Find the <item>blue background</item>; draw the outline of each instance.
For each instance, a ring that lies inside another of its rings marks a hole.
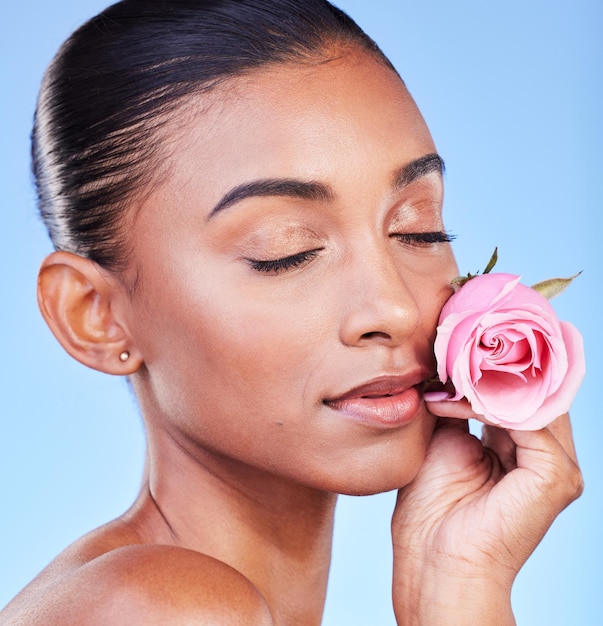
[[[481,269],[496,245],[501,253],[497,270],[523,274],[525,283],[584,270],[583,275],[554,304],[561,318],[571,320],[585,335],[588,374],[573,408],[575,436],[586,481],[586,494],[562,514],[519,576],[513,598],[519,625],[603,624],[603,473],[601,465],[603,432],[600,393],[602,375],[601,306],[596,303],[602,280],[603,136],[601,120],[603,71],[603,5],[597,0],[511,0],[486,3],[475,0],[404,2],[397,0],[342,0],[338,2],[375,38],[400,71],[423,112],[447,165],[447,227],[459,236],[454,248],[462,271]],[[64,38],[83,21],[106,6],[105,0],[32,0],[3,7],[3,35],[0,40],[2,97],[0,101],[3,240],[0,252],[2,303],[0,310],[0,504],[0,606],[4,604],[66,545],[88,530],[121,513],[132,502],[139,485],[144,453],[141,420],[124,380],[89,371],[65,355],[43,323],[35,302],[36,271],[50,245],[36,215],[29,173],[28,137],[37,89],[44,68]],[[391,625],[389,519],[393,505],[393,493],[369,498],[342,498],[338,510],[331,581],[324,625]]]

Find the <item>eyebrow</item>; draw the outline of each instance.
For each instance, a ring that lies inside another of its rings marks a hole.
[[[443,159],[437,153],[428,154],[407,164],[396,171],[393,178],[393,185],[394,189],[398,190],[405,187],[420,178],[435,173],[443,176],[445,172],[445,164]]]
[[[211,219],[217,213],[245,199],[252,197],[264,197],[269,196],[298,198],[304,200],[328,202],[334,201],[336,195],[329,186],[319,182],[285,178],[281,179],[261,179],[236,186],[226,193],[213,208],[208,215],[207,220]],[[393,188],[398,190],[410,184],[419,178],[435,173],[443,175],[445,168],[443,159],[437,154],[428,154],[407,164],[395,171],[393,178]]]
[[[207,219],[211,218],[217,213],[249,197],[274,196],[290,197],[306,200],[329,202],[334,200],[335,195],[328,185],[318,182],[286,179],[262,179],[239,185],[227,192],[211,211]]]

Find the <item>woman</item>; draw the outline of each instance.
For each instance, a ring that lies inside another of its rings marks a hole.
[[[458,403],[424,403],[421,393],[434,371],[432,348],[437,318],[457,271],[442,220],[442,161],[409,93],[383,54],[348,18],[323,1],[253,0],[222,2],[124,0],[83,26],[63,47],[44,78],[34,129],[34,162],[41,210],[56,248],[40,268],[39,303],[49,325],[68,353],[91,368],[130,377],[144,416],[148,442],[146,476],[137,502],[123,516],[86,536],[65,551],[3,611],[3,623],[172,623],[319,624],[326,591],[336,493],[365,494],[401,489],[392,525],[394,552],[393,606],[399,623],[514,623],[508,595],[515,575],[555,517],[582,490],[567,415],[540,432],[511,432],[485,428],[483,445],[467,433],[468,406]]]

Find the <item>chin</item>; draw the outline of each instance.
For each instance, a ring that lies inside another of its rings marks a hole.
[[[400,476],[391,476],[376,478],[364,477],[360,478],[356,481],[350,480],[345,485],[341,485],[335,492],[341,495],[356,496],[369,496],[400,489],[409,484],[414,478],[418,472],[421,464],[418,464],[413,472],[406,472]]]
[[[399,456],[394,459],[382,459],[368,466],[360,466],[353,470],[346,471],[344,476],[331,477],[330,484],[327,490],[341,495],[358,496],[374,495],[402,488],[414,480],[422,465],[426,454],[426,446],[414,450],[412,458]]]
[[[338,469],[337,476],[331,476],[331,491],[343,495],[360,496],[373,495],[399,489],[404,487],[414,480],[423,464],[432,435],[435,422],[435,417],[428,415],[434,419],[421,420],[421,427],[409,438],[405,437],[400,440],[392,439],[385,444],[366,451],[361,457],[347,463],[347,467]]]

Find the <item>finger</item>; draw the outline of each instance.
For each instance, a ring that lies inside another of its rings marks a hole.
[[[531,474],[539,477],[537,483],[541,484],[542,492],[550,497],[558,497],[567,505],[581,494],[583,489],[583,479],[579,468],[573,457],[569,454],[562,443],[548,427],[537,431],[507,431],[509,436],[516,444],[517,469],[528,470]]]
[[[510,471],[516,467],[516,445],[513,438],[509,433],[509,429],[503,429],[499,427],[485,425],[482,432],[482,441],[485,446],[493,450],[498,456],[506,471]],[[560,450],[570,458],[573,463],[577,464],[577,460],[575,448],[573,440],[569,417],[566,413],[550,424],[545,430],[549,432],[560,446]]]
[[[482,432],[482,441],[483,445],[491,450],[495,453],[504,469],[508,473],[517,467],[516,452],[516,445],[510,436],[508,432],[500,428],[488,425],[484,425]]]
[[[435,430],[443,430],[449,428],[455,429],[459,430],[463,432],[469,432],[468,420],[466,419],[455,418],[446,416],[437,420]]]
[[[488,423],[483,416],[476,413],[472,410],[471,406],[467,400],[464,398],[459,400],[426,401],[426,406],[431,413],[439,417],[460,419],[464,420],[475,419],[484,423]]]
[[[552,433],[562,446],[566,452],[574,462],[578,463],[569,414],[566,413],[555,420],[555,421],[548,425],[547,429]]]

